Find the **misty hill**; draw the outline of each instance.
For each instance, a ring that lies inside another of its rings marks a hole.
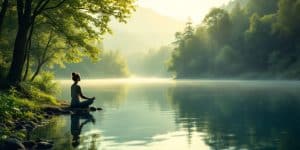
[[[160,46],[168,44],[174,41],[174,33],[183,29],[185,23],[174,19],[170,17],[163,16],[150,9],[146,8],[138,7],[136,11],[132,15],[130,19],[128,19],[127,24],[122,24],[115,21],[111,23],[113,35],[109,35],[105,37],[104,42],[104,48],[107,49],[120,50],[124,55],[131,54],[142,51],[146,51],[152,48],[159,48]]]
[[[141,58],[148,56],[149,49],[160,49],[161,46],[167,45],[173,42],[175,38],[174,37],[175,32],[183,30],[185,25],[185,21],[179,21],[170,17],[164,16],[150,9],[146,8],[138,7],[136,11],[132,14],[131,18],[127,20],[127,24],[118,23],[117,21],[112,21],[111,26],[113,33],[112,35],[107,35],[104,39],[103,45],[105,50],[116,50],[120,52],[127,60],[129,69],[133,75],[137,75],[150,76],[157,75],[157,72],[161,72],[161,68],[165,66],[163,63],[152,66],[152,68],[158,68],[150,71],[153,73],[145,72],[145,67],[144,63],[136,63],[141,62]],[[158,62],[164,61],[168,58],[164,58],[164,60]],[[166,71],[161,74],[166,74]]]

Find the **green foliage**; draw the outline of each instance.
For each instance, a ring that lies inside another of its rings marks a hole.
[[[5,78],[7,72],[8,66],[9,66],[7,61],[5,60],[6,58],[1,52],[0,50],[0,80]]]
[[[18,113],[20,113],[20,111],[15,111],[17,110],[15,106],[15,102],[14,97],[3,93],[0,93],[0,115],[1,121],[2,123],[5,119],[10,118],[11,118],[11,114]]]
[[[2,92],[0,94],[0,118],[2,123],[5,119],[19,118],[23,118],[32,117],[35,115],[31,112],[33,111],[37,111],[39,108],[37,103],[39,103],[37,101],[33,101],[28,99],[27,98],[22,96],[24,94],[22,94],[14,88],[12,88],[8,90],[10,91]]]
[[[293,1],[287,0],[269,0],[271,1],[252,0],[242,7],[237,0],[231,3],[236,3],[235,7],[230,6],[232,10],[226,10],[219,8],[212,9],[206,16],[202,23],[196,29],[190,38],[183,38],[184,33],[176,33],[175,47],[172,53],[171,60],[169,63],[169,70],[173,72],[179,78],[210,77],[226,77],[230,78],[234,77],[253,78],[288,78],[299,79],[300,45],[299,47],[300,31],[299,27],[300,1],[298,0]]]
[[[10,84],[19,83],[21,79],[26,80],[35,80],[35,78],[42,70],[51,68],[56,65],[64,66],[64,63],[69,62],[77,63],[81,61],[83,57],[88,57],[94,60],[100,59],[101,49],[101,44],[104,34],[112,32],[108,23],[113,19],[119,22],[126,23],[126,19],[130,16],[131,12],[135,10],[134,5],[134,0],[124,0],[126,1],[110,0],[101,1],[95,0],[74,0],[70,1],[66,0],[50,1],[33,1],[21,0],[19,1],[9,1],[9,6],[2,27],[1,25],[0,53],[4,52],[8,64],[12,64],[12,67],[3,67],[3,60],[4,58],[0,57],[0,77],[7,75]],[[28,74],[31,70],[33,73],[30,78]]]
[[[42,91],[38,88],[35,86],[45,86],[44,83],[40,83],[40,85],[36,85],[28,82],[23,82],[20,84],[21,88],[21,92],[19,92],[19,96],[22,97],[32,100],[34,102],[42,104],[54,104],[54,105],[58,104],[56,98],[52,95],[47,94],[43,91]]]
[[[231,32],[231,21],[228,12],[222,9],[218,8],[213,8],[206,16],[203,21],[203,24],[206,26],[210,36],[211,36],[211,40],[215,40],[216,43],[214,44],[224,44],[228,42],[228,38]]]
[[[38,89],[46,93],[46,94],[55,95],[59,94],[59,90],[60,91],[58,83],[57,84],[54,80],[54,73],[45,71],[43,71],[36,79],[36,80],[32,82],[32,85],[36,87]]]
[[[249,0],[246,8],[245,8],[248,14],[251,14],[256,13],[260,15],[269,14],[271,14],[276,13],[277,9],[277,6],[278,0],[266,0],[268,1],[260,0]]]

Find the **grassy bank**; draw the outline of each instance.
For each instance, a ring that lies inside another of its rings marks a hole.
[[[18,88],[13,87],[0,91],[0,142],[10,137],[16,137],[20,139],[24,139],[27,132],[39,124],[48,117],[46,115],[42,110],[42,106],[49,105],[54,106],[59,104],[55,96],[59,91],[57,83],[53,82],[53,77],[48,75],[40,77],[33,82],[21,82]],[[28,124],[28,126],[25,125]]]

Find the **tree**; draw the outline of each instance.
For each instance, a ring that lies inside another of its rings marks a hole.
[[[183,35],[185,39],[192,38],[192,37],[194,33],[194,29],[193,24],[190,18],[189,18],[187,23],[186,24],[184,31],[184,35]]]
[[[31,0],[17,0],[17,4],[18,24],[18,28],[14,46],[12,62],[9,70],[8,77],[7,77],[10,84],[14,85],[18,84],[21,80],[21,79],[23,68],[25,61],[27,43],[29,39],[30,38],[28,34],[33,31],[33,26],[35,22],[36,17],[38,17],[44,11],[54,9],[58,7],[63,4],[66,0],[62,0],[57,3],[53,5],[50,5],[54,3],[52,3],[48,0],[40,0],[39,2],[35,3]]]
[[[203,22],[206,26],[208,31],[212,37],[212,39],[214,39],[216,43],[214,44],[223,45],[229,40],[229,39],[231,31],[231,21],[229,15],[225,10],[218,8],[214,8],[206,15],[203,21]]]
[[[34,37],[36,42],[33,44],[32,51],[31,55],[32,55],[33,60],[32,60],[36,69],[30,79],[30,81],[33,81],[41,71],[43,66],[48,65],[46,66],[51,66],[57,64],[62,66],[65,60],[65,54],[67,47],[65,43],[51,30],[50,32],[37,35]]]
[[[0,14],[0,34],[1,36],[2,27],[4,18],[8,7],[9,2],[8,4],[8,0],[2,0],[2,2]]]
[[[300,22],[300,5],[299,0],[272,0],[268,1],[254,0],[249,1],[246,5],[239,5],[240,0],[236,0],[231,2],[230,6],[225,6],[226,10],[219,8],[212,9],[206,16],[203,21],[189,39],[184,38],[185,33],[177,33],[176,36],[175,48],[172,53],[169,65],[169,70],[175,73],[177,77],[187,78],[191,77],[238,77],[253,78],[257,77],[288,78],[299,78],[300,74],[299,66],[300,64]]]
[[[276,12],[278,8],[278,1],[280,0],[249,0],[246,8],[247,13],[251,16],[253,13],[257,13],[258,15],[271,14],[276,13]]]
[[[89,43],[91,41],[80,38],[86,36],[92,38],[100,39],[100,35],[111,32],[108,25],[111,16],[117,19],[121,22],[125,22],[125,20],[134,9],[133,0],[120,1],[116,0],[103,1],[93,0],[59,0],[55,1],[45,0],[36,1],[28,0],[17,0],[18,24],[18,29],[15,41],[11,66],[7,77],[10,84],[16,85],[16,84],[20,83],[26,56],[26,48],[30,40],[30,36],[33,31],[33,28],[37,20],[45,20],[54,27],[56,31],[60,33],[70,43],[68,44],[78,48],[82,48],[85,53],[89,53],[91,57],[96,58],[99,51],[99,49],[97,49]],[[57,17],[57,15],[61,16],[63,17]]]

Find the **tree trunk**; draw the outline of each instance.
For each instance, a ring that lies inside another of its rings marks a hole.
[[[30,29],[29,36],[26,43],[25,47],[26,47],[25,53],[26,65],[25,72],[23,77],[23,81],[25,81],[27,78],[29,69],[30,61],[30,54],[31,46],[32,36],[34,28],[34,24],[33,23]]]
[[[30,62],[30,55],[29,51],[28,51],[25,56],[26,58],[26,65],[25,72],[23,77],[23,81],[25,81],[27,78],[29,70]]]
[[[35,72],[30,81],[33,82],[31,81],[35,81],[34,80],[39,73],[41,69],[42,65],[43,64],[39,63]]]
[[[2,7],[1,11],[0,12],[0,33],[1,35],[2,27],[2,26],[4,19],[8,6],[8,0],[4,0],[1,7]]]
[[[22,76],[23,69],[25,61],[26,51],[26,45],[28,36],[28,32],[30,28],[31,24],[31,21],[34,21],[32,17],[31,16],[31,5],[32,1],[30,0],[26,0],[25,2],[25,6],[23,0],[17,0],[18,23],[18,29],[14,45],[13,56],[12,61],[7,78],[9,84],[14,86],[18,85],[21,80]]]
[[[27,38],[28,28],[24,27],[26,26],[24,25],[19,26],[16,37],[14,47],[12,62],[10,67],[9,72],[7,77],[9,84],[13,85],[17,85],[21,80],[23,68],[25,61],[26,40]]]

